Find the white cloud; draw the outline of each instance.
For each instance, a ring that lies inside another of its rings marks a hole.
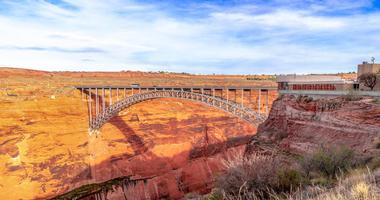
[[[213,13],[212,16],[218,20],[222,21],[226,21],[230,23],[234,23],[238,25],[247,26],[252,26],[275,27],[295,29],[325,30],[338,29],[342,28],[346,25],[343,20],[326,17],[321,17],[313,16],[308,13],[294,11],[284,10],[279,10],[279,11],[257,15],[251,15],[243,13]]]
[[[353,65],[365,58],[375,55],[380,43],[379,37],[380,18],[378,13],[343,16],[319,15],[314,7],[302,11],[292,8],[280,8],[259,13],[260,5],[252,5],[240,7],[224,8],[207,5],[208,13],[190,18],[176,15],[161,10],[157,5],[128,2],[121,0],[104,1],[82,0],[65,0],[79,9],[66,9],[41,1],[28,1],[24,3],[10,3],[12,14],[0,15],[0,65],[50,70],[164,70],[211,73],[285,73],[296,72],[351,71]]]

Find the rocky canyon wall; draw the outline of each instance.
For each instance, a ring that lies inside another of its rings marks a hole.
[[[124,110],[103,127],[97,135],[88,135],[88,109],[86,101],[82,101],[80,91],[73,89],[72,85],[89,84],[104,84],[112,79],[101,73],[91,76],[85,73],[79,74],[73,78],[71,74],[34,71],[14,71],[7,69],[0,72],[0,199],[47,199],[70,191],[81,186],[105,181],[122,176],[130,176],[134,178],[148,178],[146,185],[148,193],[152,199],[157,198],[179,199],[187,192],[206,193],[212,186],[212,179],[220,170],[220,160],[234,149],[242,149],[256,132],[256,128],[219,110],[197,103],[184,100],[164,99],[142,102]],[[134,76],[117,78],[120,74],[114,74],[113,78],[120,85],[136,82],[148,82],[152,84],[178,85],[186,84],[188,78],[172,77],[156,77],[152,75],[147,78]],[[204,78],[194,77],[192,84],[231,84],[225,77],[212,80],[212,76]],[[236,85],[248,83],[245,78],[232,77]],[[123,198],[120,192],[109,193],[111,199]],[[268,100],[270,104],[276,96],[273,92]],[[252,93],[252,105],[258,96]]]
[[[325,99],[321,98],[317,99],[303,96],[298,97],[290,95],[281,95],[274,103],[269,116],[265,123],[261,124],[256,135],[247,149],[253,152],[260,144],[270,144],[272,148],[278,148],[284,151],[301,155],[305,153],[311,152],[319,148],[335,146],[345,146],[355,150],[358,156],[364,159],[367,157],[380,156],[380,150],[376,148],[380,141],[380,105],[374,99],[368,98],[363,98],[359,100],[350,100],[346,97],[332,98]]]

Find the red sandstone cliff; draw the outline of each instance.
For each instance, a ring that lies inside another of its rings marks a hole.
[[[269,117],[266,122],[260,125],[258,129],[258,133],[248,147],[248,151],[252,151],[262,145],[254,145],[257,144],[267,144],[272,148],[278,148],[289,153],[302,154],[306,152],[310,152],[322,146],[333,146],[344,145],[354,150],[360,156],[379,156],[380,150],[375,147],[380,141],[380,104],[376,103],[373,99],[365,98],[355,101],[348,101],[344,97],[325,99],[314,99],[310,97],[297,97],[290,95],[283,95],[274,102]]]
[[[173,99],[165,99],[142,102],[124,110],[102,128],[98,136],[88,134],[88,110],[87,103],[81,100],[80,91],[72,89],[74,85],[129,85],[133,83],[144,85],[204,85],[237,86],[247,85],[258,86],[275,86],[275,81],[265,81],[247,80],[247,76],[163,74],[159,73],[127,72],[47,72],[32,70],[0,68],[0,199],[12,200],[47,199],[67,192],[84,185],[102,182],[121,176],[154,177],[148,184],[152,199],[163,198],[177,199],[187,192],[208,192],[213,175],[218,172],[218,163],[223,155],[232,148],[244,148],[252,135],[256,133],[256,128],[221,111],[198,103]],[[256,91],[251,93],[251,99],[246,99],[245,105],[249,105],[256,110],[258,93]],[[118,193],[110,194],[109,199],[125,199]],[[271,92],[269,99],[269,105],[277,97],[276,92]],[[240,102],[239,94],[235,99]],[[262,100],[262,112],[264,108]]]

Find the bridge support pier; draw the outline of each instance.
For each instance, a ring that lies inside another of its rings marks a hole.
[[[244,101],[244,89],[242,89],[241,92],[241,107],[243,107]]]
[[[112,105],[112,88],[109,88],[109,96],[110,94],[109,99],[109,105]]]
[[[84,88],[81,88],[81,99],[83,102],[84,98]]]
[[[92,97],[91,92],[91,88],[89,88],[88,93],[88,101],[89,117],[89,127],[93,126],[92,125],[92,106],[91,99]]]
[[[98,103],[99,99],[98,92],[98,88],[95,88],[95,112],[97,117],[99,113],[99,107],[98,105],[99,101]]]
[[[261,89],[259,89],[258,100],[258,112],[260,115],[261,111]]]
[[[116,89],[117,101],[119,101],[119,88]]]
[[[268,114],[269,110],[269,90],[266,90],[266,114]]]
[[[105,90],[106,89],[102,88],[102,106],[103,114],[105,111]]]

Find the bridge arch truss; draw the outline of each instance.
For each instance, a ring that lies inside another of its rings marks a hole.
[[[257,127],[260,124],[267,118],[268,108],[268,102],[269,90],[273,90],[275,88],[258,88],[258,110],[256,111],[247,106],[244,105],[244,91],[249,90],[251,95],[252,88],[248,89],[243,87],[239,88],[195,88],[191,87],[185,88],[156,87],[152,88],[140,88],[113,87],[83,86],[75,87],[81,90],[82,94],[82,100],[88,100],[89,120],[89,126],[90,130],[98,130],[113,117],[117,115],[121,111],[135,104],[152,99],[167,98],[171,98],[184,99],[192,101],[199,102],[226,112],[239,118]],[[266,108],[266,112],[260,112],[260,99],[262,91],[266,92],[266,98],[265,102]],[[236,99],[236,90],[241,90],[241,102],[237,104]],[[230,99],[229,99],[229,92],[234,91],[235,101]],[[112,99],[113,90],[116,90],[116,100],[113,104]],[[132,91],[132,95],[126,95],[126,90],[128,89]],[[222,95],[218,96],[215,93],[216,90],[220,90]],[[109,90],[108,98],[105,95],[105,90]],[[228,94],[223,96],[223,91]],[[109,103],[106,104],[107,98]],[[134,93],[135,89],[138,92]],[[209,91],[208,93],[204,91]]]

